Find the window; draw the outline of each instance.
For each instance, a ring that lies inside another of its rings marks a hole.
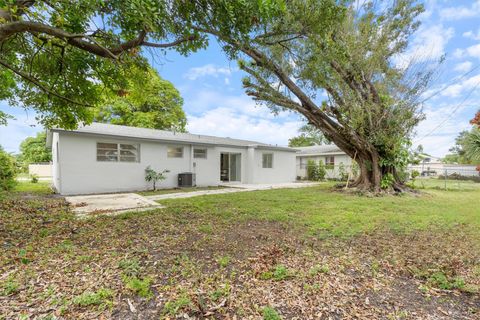
[[[325,164],[327,167],[328,168],[333,168],[335,164],[334,158],[335,160],[334,156],[327,156],[325,159]]]
[[[170,158],[182,158],[183,156],[183,147],[168,147],[167,153],[167,157]]]
[[[300,169],[306,169],[307,167],[307,158],[301,157],[300,160]]]
[[[207,157],[207,149],[205,148],[194,148],[194,158],[201,158],[206,159]]]
[[[139,162],[139,144],[128,144],[106,143],[97,143],[97,161],[116,162]]]
[[[138,162],[139,157],[138,150],[139,150],[138,145],[124,144],[119,144],[120,150],[120,161],[123,162]]]
[[[267,154],[263,154],[262,157],[262,167],[265,168],[273,168],[273,154],[269,153]]]

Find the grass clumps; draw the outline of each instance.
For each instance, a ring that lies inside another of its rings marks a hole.
[[[280,320],[282,319],[278,312],[273,308],[268,306],[269,307],[264,307],[262,311],[263,319],[264,320]]]
[[[119,262],[118,266],[122,271],[122,279],[127,289],[137,295],[143,298],[150,299],[153,297],[153,293],[150,288],[152,284],[152,279],[147,277],[143,278],[140,276],[141,272],[141,268],[139,260],[136,258],[130,258],[132,259],[125,258]]]
[[[3,284],[2,287],[3,295],[8,296],[15,293],[19,291],[20,284],[19,286],[19,284],[13,276],[9,276]]]
[[[274,269],[269,271],[263,272],[259,277],[263,280],[268,280],[281,281],[291,277],[289,270],[284,266],[282,265],[277,265]]]
[[[162,313],[165,315],[170,315],[172,316],[176,314],[181,310],[191,305],[191,301],[189,297],[185,295],[183,295],[178,298],[174,300],[168,301],[165,305]]]
[[[112,290],[104,288],[102,288],[94,292],[87,291],[80,295],[76,297],[73,301],[74,304],[84,307],[91,306],[98,306],[102,309],[108,308],[112,307],[113,303],[112,299],[113,299],[114,294]]]
[[[136,277],[124,277],[123,280],[127,289],[128,289],[139,296],[143,298],[149,299],[153,297],[153,294],[150,288],[151,284],[152,284],[152,280],[149,278],[140,279]]]

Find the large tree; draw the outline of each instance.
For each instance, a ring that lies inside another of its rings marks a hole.
[[[104,93],[103,104],[95,109],[95,116],[94,120],[100,122],[148,128],[172,130],[183,132],[187,121],[186,116],[182,108],[183,101],[178,90],[174,87],[172,83],[161,78],[155,70],[149,67],[143,68],[133,67],[125,71],[127,80],[126,86],[114,92]]]
[[[363,5],[355,1],[338,2],[331,0],[293,0],[286,2],[285,13],[250,34],[248,39],[233,39],[225,37],[220,30],[214,28],[207,31],[215,35],[228,46],[235,48],[247,61],[240,61],[240,67],[250,75],[243,81],[247,94],[276,111],[283,109],[293,110],[305,116],[309,123],[322,131],[326,137],[356,161],[361,171],[357,180],[348,186],[378,192],[382,188],[399,191],[405,190],[399,173],[407,164],[409,139],[414,128],[422,118],[420,97],[432,73],[398,66],[394,62],[408,48],[408,40],[419,25],[415,18],[424,10],[412,0],[400,0],[388,2],[364,1]]]
[[[469,136],[470,132],[469,130],[464,130],[458,134],[458,135],[455,139],[455,145],[448,150],[451,152],[444,157],[443,162],[447,163],[468,164],[472,164],[473,160],[467,155],[465,150],[467,137]]]
[[[317,128],[308,124],[304,124],[299,130],[300,135],[294,137],[290,139],[288,143],[289,147],[301,147],[308,146],[321,145],[329,142],[325,137],[323,133]]]
[[[34,137],[28,137],[20,143],[20,153],[19,161],[26,165],[32,163],[45,162],[49,162],[52,160],[51,149],[47,148],[46,141],[46,132],[40,132]]]
[[[47,126],[57,125],[66,128],[75,128],[79,122],[89,122],[93,119],[90,108],[102,103],[100,98],[105,87],[115,90],[124,86],[126,80],[122,75],[123,68],[133,64],[145,64],[145,53],[152,53],[158,59],[159,50],[172,48],[185,55],[207,45],[208,37],[197,30],[201,27],[205,28],[214,25],[217,31],[230,38],[239,39],[248,34],[253,25],[258,25],[281,9],[277,4],[280,0],[257,1],[203,0],[186,1],[182,0],[84,0],[80,1],[58,0],[0,0],[0,99],[8,99],[11,104],[34,109],[41,123]],[[0,124],[5,123],[6,113],[0,113]]]

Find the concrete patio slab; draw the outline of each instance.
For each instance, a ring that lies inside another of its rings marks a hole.
[[[79,215],[88,215],[96,213],[101,214],[117,214],[129,211],[134,211],[147,210],[162,207],[154,201],[134,193],[123,193],[121,194],[88,195],[76,196],[71,196],[65,197],[66,201],[73,207],[73,211]]]

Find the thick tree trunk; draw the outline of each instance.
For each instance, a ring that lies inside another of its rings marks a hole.
[[[385,191],[403,192],[407,189],[403,182],[400,178],[396,168],[391,166],[387,167],[381,165],[381,156],[374,146],[354,132],[334,131],[325,130],[325,127],[317,124],[316,126],[333,142],[343,151],[353,159],[359,165],[359,175],[354,182],[347,184],[347,187],[369,192],[378,193]],[[382,180],[388,173],[392,180],[390,185],[382,190]],[[316,124],[319,121],[313,117],[310,119],[312,124]]]

